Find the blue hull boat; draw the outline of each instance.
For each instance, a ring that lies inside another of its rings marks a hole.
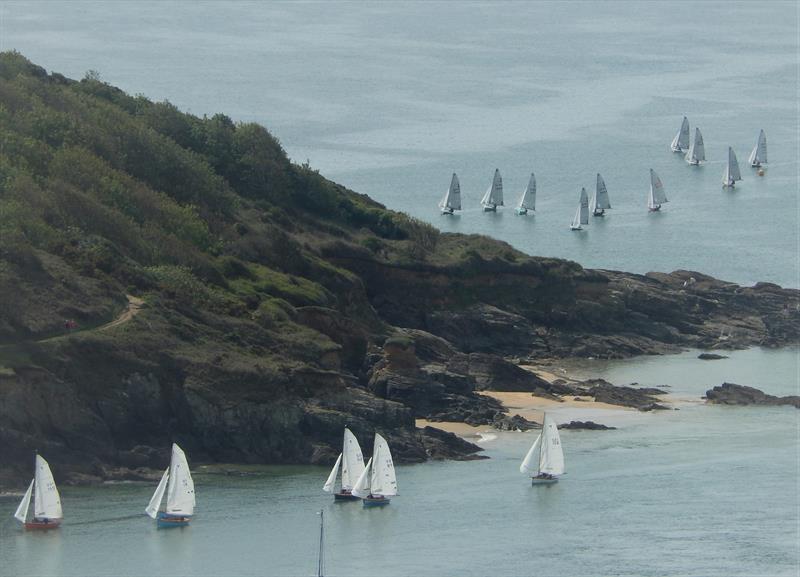
[[[363,499],[363,505],[365,508],[370,507],[381,507],[390,504],[390,499],[385,497],[381,498],[371,497],[371,496]]]

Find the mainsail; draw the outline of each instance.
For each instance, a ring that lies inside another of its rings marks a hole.
[[[738,164],[738,161],[732,147],[729,147],[728,152],[728,158],[723,178],[723,184],[726,186],[733,186],[736,181],[742,180]]]
[[[35,481],[34,488],[34,517],[42,519],[61,519],[63,516],[59,493],[53,478],[52,473],[46,460],[37,454],[36,459]]]
[[[659,206],[664,203],[668,202],[667,197],[666,197],[663,184],[658,176],[653,169],[650,169],[650,179],[651,177],[650,193],[648,205],[649,208],[654,208]]]
[[[592,211],[611,209],[610,201],[606,185],[600,173],[597,173],[597,179],[595,193],[592,198]]]
[[[354,434],[347,428],[345,428],[344,435],[342,459],[342,490],[351,490],[363,471],[364,467],[363,455],[359,444]]]
[[[687,154],[686,159],[690,164],[698,164],[705,160],[704,146],[703,139],[700,129],[696,127],[694,140],[691,145]]]
[[[672,152],[681,152],[689,146],[689,139],[690,135],[689,130],[689,123],[687,117],[684,115],[681,126],[673,140],[671,146]]]
[[[545,414],[543,425],[539,464],[539,469],[540,473],[546,473],[552,475],[560,475],[564,473],[565,469],[564,456],[557,427],[555,423],[549,415]]]
[[[440,208],[449,212],[453,210],[461,210],[461,205],[460,184],[456,173],[453,173],[451,180],[450,186],[445,196],[439,204]]]
[[[166,512],[170,514],[186,516],[192,516],[195,505],[195,495],[193,482],[186,457],[182,449],[178,445],[173,443],[167,491],[167,497]]]
[[[757,167],[767,163],[767,149],[765,133],[763,129],[761,129],[759,135],[757,143],[750,155],[748,161],[751,166]]]
[[[534,173],[531,174],[528,184],[523,193],[519,203],[518,209],[525,210],[535,210],[536,192],[536,182]]]
[[[395,472],[392,457],[387,442],[383,437],[376,433],[375,438],[375,443],[372,460],[373,463],[370,481],[370,494],[387,497],[392,496],[397,494],[397,485]]]
[[[502,179],[498,168],[496,169],[494,175],[492,185],[487,190],[481,202],[482,206],[493,208],[497,206],[503,206],[503,188]]]

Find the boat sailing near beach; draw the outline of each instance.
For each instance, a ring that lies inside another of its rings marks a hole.
[[[650,169],[650,189],[648,199],[648,210],[651,212],[659,211],[662,204],[668,202],[667,197],[666,197],[663,184],[658,176],[653,169]]]
[[[494,175],[492,185],[487,190],[481,202],[484,212],[496,211],[497,206],[503,206],[503,188],[502,179],[498,168],[496,169]]]
[[[704,144],[702,135],[699,128],[696,127],[694,139],[685,158],[688,163],[692,165],[698,165],[705,160]]]
[[[541,432],[525,456],[520,466],[520,472],[531,476],[533,485],[552,484],[558,482],[558,476],[565,473],[565,464],[563,452],[557,427],[553,419],[545,413]]]
[[[604,216],[605,210],[611,209],[610,201],[605,183],[599,172],[597,175],[596,189],[590,201],[590,209],[593,216]]]
[[[29,530],[57,528],[62,523],[63,515],[59,493],[49,466],[46,460],[37,454],[35,458],[35,475],[23,497],[15,513],[14,517],[23,524],[24,528]],[[32,496],[33,494],[33,516],[30,521],[26,521]]]
[[[390,503],[389,497],[397,495],[397,485],[395,471],[391,454],[386,440],[380,435],[376,433],[374,443],[373,454],[352,490],[352,494],[363,499],[364,507],[384,506]]]
[[[180,527],[188,525],[192,517],[195,505],[195,494],[194,485],[185,454],[179,446],[173,443],[170,464],[164,473],[145,511],[151,518],[156,519],[158,528]],[[165,508],[161,510],[161,505],[165,492],[167,496]]]
[[[759,167],[763,164],[767,164],[767,149],[766,138],[764,130],[762,129],[759,134],[757,143],[750,155],[748,161],[752,167]]]
[[[536,191],[536,182],[534,173],[532,172],[527,186],[523,192],[515,212],[519,215],[525,215],[530,210],[535,211]]]
[[[461,210],[461,198],[459,181],[456,173],[453,173],[450,186],[445,196],[440,203],[439,206],[443,215],[452,215],[455,210]]]
[[[355,436],[349,429],[345,427],[344,432],[343,449],[331,471],[323,488],[324,492],[333,492],[340,467],[341,465],[341,490],[333,495],[336,501],[356,500],[360,498],[353,495],[352,490],[365,468],[361,448]]]
[[[688,119],[684,115],[681,126],[671,144],[671,151],[678,153],[685,151],[689,146],[689,140],[690,136]]]
[[[723,187],[734,187],[736,181],[742,180],[736,155],[731,147],[728,148],[728,157],[725,171],[722,179]]]
[[[588,226],[588,218],[589,208],[588,196],[585,187],[581,189],[579,204],[577,209],[570,228],[574,231],[582,230],[582,225],[587,224]]]

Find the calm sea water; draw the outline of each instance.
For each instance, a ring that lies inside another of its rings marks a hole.
[[[763,280],[798,287],[798,11],[796,3],[370,3],[81,3],[0,1],[0,50],[16,49],[46,68],[80,78],[89,68],[127,91],[169,101],[198,115],[223,111],[237,120],[261,122],[274,131],[295,161],[306,161],[332,178],[446,230],[490,234],[532,254],[567,257],[587,266],[639,271],[691,268],[745,284]],[[187,530],[159,531],[140,514],[154,488],[138,485],[62,489],[67,521],[60,532],[22,534],[11,517],[18,499],[0,497],[0,575],[121,575],[170,574],[311,575],[316,566],[317,509],[327,509],[330,575],[796,575],[798,571],[798,411],[790,408],[726,408],[687,402],[677,411],[648,414],[557,409],[557,419],[589,418],[621,427],[616,432],[563,432],[569,475],[555,487],[533,489],[516,470],[533,434],[501,434],[485,444],[490,460],[398,467],[401,496],[384,511],[363,511],[359,504],[334,505],[319,490],[328,471],[317,468],[264,468],[245,478],[198,473],[198,517]],[[573,369],[621,383],[668,385],[677,397],[695,397],[724,380],[756,386],[774,394],[798,394],[798,351],[752,349],[718,362],[698,362],[694,353],[619,361],[586,361]],[[501,169],[510,205],[535,170],[539,187],[538,214],[522,219],[507,208],[498,214],[482,214],[477,204],[496,167]],[[604,175],[614,209],[579,234],[568,231],[581,186],[593,187],[596,171]],[[667,149],[684,113],[704,132],[707,166],[692,168]],[[466,211],[453,218],[439,217],[436,206],[454,170],[460,175]],[[650,167],[660,173],[670,199],[662,214],[647,215],[645,201]],[[761,179],[744,164],[761,127],[767,131],[770,166]],[[738,154],[745,179],[733,192],[721,190],[724,154],[730,144]]]
[[[612,575],[795,576],[798,570],[798,411],[792,407],[740,408],[709,406],[695,402],[680,404],[680,410],[651,413],[555,409],[556,420],[590,417],[620,429],[602,432],[561,431],[568,472],[554,487],[533,487],[517,469],[535,433],[506,433],[484,443],[489,460],[470,462],[439,462],[397,467],[400,495],[384,510],[364,510],[359,503],[335,504],[320,489],[329,471],[318,467],[264,467],[247,477],[195,474],[199,508],[191,528],[159,531],[142,513],[154,487],[126,485],[62,489],[66,520],[61,530],[45,534],[23,533],[11,516],[19,498],[0,497],[0,575],[313,575],[315,570],[319,508],[326,510],[328,575]],[[696,353],[608,362],[577,368],[621,382],[670,385],[674,394],[699,398],[708,387],[733,378],[776,394],[797,393],[798,351],[753,350],[734,353],[724,361],[697,361]]]
[[[689,268],[748,285],[760,280],[800,287],[798,192],[798,4],[794,2],[590,3],[570,2],[502,3],[362,3],[0,2],[0,49],[17,49],[47,68],[80,78],[90,68],[124,90],[170,101],[197,114],[225,112],[237,120],[255,120],[271,128],[298,163],[306,160],[331,178],[449,231],[489,234],[531,254],[566,257],[587,266],[644,272]],[[537,215],[518,218],[509,206],[498,214],[483,214],[477,205],[497,166],[503,175],[508,206],[516,202],[533,170],[538,178]],[[591,191],[597,171],[604,175],[614,209],[579,234],[568,230],[583,185]],[[668,148],[684,114],[704,133],[708,162],[701,168],[690,167]],[[440,217],[436,205],[449,184],[452,171],[460,174],[465,211],[455,218]],[[660,215],[645,211],[650,167],[660,174],[670,200]],[[744,165],[762,127],[767,133],[770,165],[763,178]],[[728,145],[735,148],[745,179],[731,192],[720,187]]]

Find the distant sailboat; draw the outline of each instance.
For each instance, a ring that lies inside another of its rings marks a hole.
[[[577,209],[571,225],[571,230],[578,231],[576,230],[583,230],[581,225],[588,224],[588,208],[589,204],[588,200],[588,196],[585,188],[582,188],[580,198],[579,205]]]
[[[63,517],[60,496],[51,471],[46,460],[37,454],[35,458],[35,475],[21,501],[14,515],[16,519],[22,523],[25,529],[48,529],[60,527]],[[26,522],[32,495],[34,504],[32,520]]]
[[[194,485],[185,454],[179,446],[173,443],[170,464],[164,473],[145,511],[152,518],[157,520],[157,527],[162,528],[186,526],[190,522],[196,503]],[[165,492],[167,496],[165,508],[161,510],[161,505]]]
[[[699,128],[696,127],[694,141],[693,141],[685,158],[688,163],[692,165],[699,165],[700,163],[705,161],[704,144],[702,135]]]
[[[725,171],[722,180],[724,187],[734,187],[736,181],[742,180],[740,171],[737,159],[732,147],[729,147],[728,152],[728,158]]]
[[[690,132],[688,119],[684,115],[681,126],[671,144],[671,151],[678,153],[685,151],[689,146]]]
[[[487,190],[481,201],[482,206],[484,211],[496,211],[497,206],[503,206],[503,188],[502,179],[498,168],[496,169],[494,175],[492,185]]]
[[[767,148],[765,132],[762,128],[759,134],[757,143],[750,155],[748,161],[752,167],[759,167],[763,164],[767,164]]]
[[[545,414],[541,433],[537,438],[524,458],[520,466],[520,472],[531,476],[533,485],[544,484],[552,484],[558,482],[558,476],[564,474],[565,470],[564,456],[557,427],[555,423],[549,415]]]
[[[343,449],[330,473],[324,486],[323,490],[328,493],[333,492],[340,465],[342,470],[341,479],[341,490],[334,495],[336,501],[354,500],[358,500],[359,497],[352,495],[352,489],[363,472],[365,468],[361,448],[354,434],[347,427],[344,431]]]
[[[663,183],[653,169],[650,169],[650,181],[651,179],[650,190],[648,200],[648,209],[652,212],[659,211],[662,204],[668,202],[668,200],[665,194]]]
[[[455,172],[453,174],[451,180],[450,186],[445,196],[440,203],[439,206],[443,215],[452,215],[455,210],[461,210],[461,197],[459,180]]]
[[[536,191],[536,182],[534,173],[531,174],[528,184],[523,193],[516,211],[520,215],[525,215],[530,210],[535,211]]]
[[[352,494],[363,499],[364,507],[383,506],[390,503],[389,497],[397,495],[397,482],[392,457],[386,440],[376,432],[374,444],[373,454],[352,490]]]
[[[597,176],[596,188],[590,202],[590,208],[593,216],[604,216],[605,210],[611,209],[610,201],[605,183],[599,172]]]

